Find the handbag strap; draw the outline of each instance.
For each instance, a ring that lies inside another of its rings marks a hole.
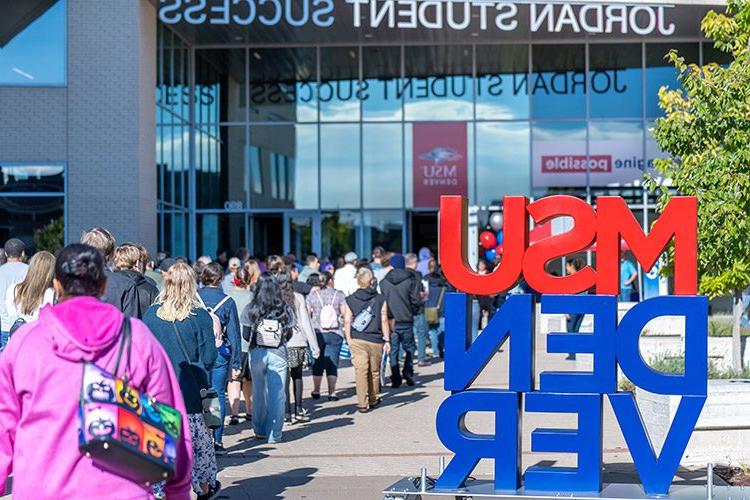
[[[441,309],[440,308],[442,304],[442,301],[444,297],[445,289],[445,287],[441,287],[440,296],[439,294],[437,305],[437,309]]]
[[[131,340],[131,325],[129,317],[124,317],[122,323],[120,331],[120,343],[114,369],[114,376],[119,378],[119,370],[123,352],[127,347],[127,363],[129,367],[129,363],[132,343]],[[127,380],[127,375],[126,373],[124,380]]]

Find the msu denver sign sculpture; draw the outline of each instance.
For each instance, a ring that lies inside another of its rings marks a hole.
[[[466,256],[466,202],[461,196],[444,196],[440,206],[440,255],[445,276],[460,292],[446,296],[445,389],[452,392],[439,407],[436,424],[440,441],[455,454],[436,484],[436,488],[460,489],[481,458],[494,459],[494,489],[516,491],[523,484],[526,490],[565,492],[597,492],[601,490],[603,396],[608,397],[647,495],[666,495],[705,401],[707,388],[707,298],[696,294],[697,200],[693,197],[673,197],[646,236],[621,197],[597,197],[596,210],[575,196],[552,196],[529,203],[525,197],[511,196],[504,199],[504,251],[501,263],[493,273],[479,276],[468,267]],[[541,295],[541,313],[592,314],[593,333],[549,333],[546,346],[549,353],[586,353],[594,355],[593,372],[541,372],[537,391],[534,378],[534,302],[531,295],[512,295],[472,344],[469,295],[492,295],[511,289],[522,276]],[[637,304],[617,323],[617,295],[619,288],[619,251],[623,239],[645,271],[652,267],[670,241],[674,240],[674,296],[656,297]],[[666,315],[685,317],[685,371],[681,376],[653,371],[640,356],[638,343],[641,330],[651,319]],[[653,393],[683,396],[660,454],[655,454],[632,393],[617,391],[617,365],[634,385]],[[578,429],[535,429],[531,436],[531,451],[576,453],[577,468],[531,466],[521,475],[520,445],[521,418],[524,412],[577,413]],[[510,339],[510,389],[471,389],[472,383],[503,342]],[[588,266],[569,276],[557,277],[545,272],[545,264],[553,259],[588,249],[596,241],[597,269]],[[528,246],[528,216],[539,224],[561,215],[573,218],[574,229]],[[472,411],[494,412],[495,435],[469,434],[463,425],[463,416]],[[593,288],[597,294],[580,294]]]

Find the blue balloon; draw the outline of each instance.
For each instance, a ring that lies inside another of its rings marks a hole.
[[[496,255],[496,250],[494,249],[489,249],[485,250],[485,258],[490,262],[494,262]]]
[[[496,239],[498,245],[503,244],[503,230],[501,230],[497,232]]]

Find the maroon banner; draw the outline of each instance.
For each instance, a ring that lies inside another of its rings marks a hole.
[[[413,126],[413,198],[414,208],[438,208],[441,195],[467,195],[467,122],[415,122]]]

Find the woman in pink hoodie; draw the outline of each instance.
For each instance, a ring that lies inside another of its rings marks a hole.
[[[116,308],[97,299],[106,289],[103,258],[93,247],[76,244],[64,248],[57,257],[54,284],[59,304],[43,307],[37,321],[22,326],[13,336],[0,357],[0,489],[1,495],[9,476],[13,475],[12,495],[16,498],[54,499],[65,498],[90,499],[113,498],[122,499],[153,498],[151,489],[98,468],[79,451],[77,418],[83,371],[82,361],[90,361],[112,373],[119,345],[120,330],[124,317]],[[132,318],[132,354],[126,365],[133,387],[178,410],[183,416],[182,429],[188,429],[184,402],[170,362],[161,346],[144,324]],[[176,475],[165,485],[168,498],[190,499],[191,446],[189,433],[184,432],[177,446]]]

